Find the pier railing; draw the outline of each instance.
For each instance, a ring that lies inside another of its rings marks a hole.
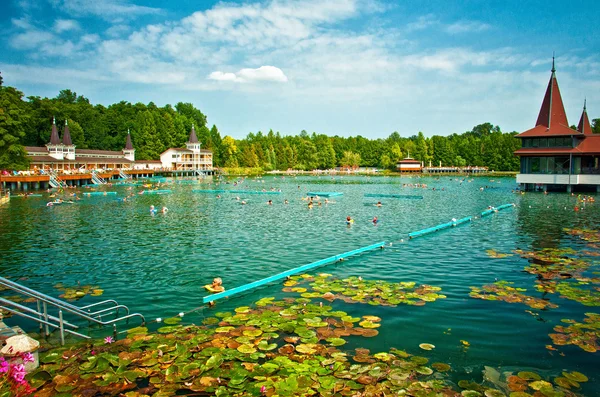
[[[139,318],[145,324],[145,317],[138,313],[130,313],[128,307],[119,304],[114,300],[107,300],[80,307],[42,293],[0,276],[0,285],[27,298],[33,298],[36,303],[36,308],[29,307],[5,298],[0,298],[0,308],[16,315],[40,323],[40,332],[49,335],[51,328],[60,330],[61,344],[64,344],[64,337],[65,333],[88,339],[91,337],[77,331],[80,327],[64,319],[64,314],[67,313],[79,319],[87,320],[90,325],[95,324],[103,326],[111,324],[116,335],[116,323],[127,321],[131,318]],[[112,319],[105,321],[101,317],[115,315]],[[126,315],[119,316],[119,309],[125,310]],[[49,309],[57,310],[57,315],[50,314]]]

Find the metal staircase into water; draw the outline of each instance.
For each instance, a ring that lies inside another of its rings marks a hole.
[[[129,180],[133,178],[132,177],[124,172],[123,169],[119,169],[119,175],[121,179]]]
[[[100,185],[108,183],[103,179],[103,178],[98,175],[97,171],[93,170],[91,171],[92,181],[92,182],[97,185]]]
[[[48,169],[47,172],[50,178],[49,183],[51,187],[56,188],[65,188],[68,186],[66,182],[61,179],[56,171],[52,169]]]
[[[107,300],[80,307],[74,305],[64,301],[44,294],[0,276],[0,287],[5,290],[9,290],[28,301],[33,303],[28,305],[24,302],[18,303],[5,297],[0,297],[0,309],[21,317],[37,322],[40,326],[40,334],[50,335],[50,329],[59,330],[61,342],[64,346],[65,333],[90,340],[90,335],[83,334],[79,329],[83,326],[74,324],[79,320],[87,320],[89,329],[92,325],[106,326],[112,324],[116,336],[116,324],[124,321],[128,323],[129,318],[140,318],[144,326],[145,320],[144,315],[137,313],[130,313],[128,307],[119,304],[114,300]],[[125,310],[125,315],[119,316],[119,309]],[[112,319],[106,320],[102,319],[113,315]]]

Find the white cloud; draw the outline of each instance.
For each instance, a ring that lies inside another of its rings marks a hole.
[[[80,28],[79,24],[76,20],[62,19],[57,19],[54,24],[53,28],[55,32],[60,33],[71,30],[79,30]]]
[[[488,24],[476,21],[458,21],[447,26],[446,31],[451,34],[455,34],[475,32],[481,32],[489,29],[492,27]]]
[[[230,81],[243,83],[260,82],[287,82],[288,79],[281,69],[273,66],[262,66],[256,69],[248,68],[242,69],[236,73],[227,73],[219,71],[212,72],[208,77],[208,79],[220,81]]]
[[[17,34],[11,37],[10,42],[11,46],[17,49],[24,50],[36,49],[40,44],[49,42],[54,40],[54,35],[50,33],[43,31],[33,29],[22,33]]]
[[[88,15],[92,15],[107,19],[116,18],[120,20],[124,18],[129,18],[141,15],[160,13],[161,9],[132,4],[127,0],[50,0],[54,7],[71,15],[81,16]]]
[[[409,31],[414,31],[423,30],[431,26],[437,25],[441,22],[436,18],[434,14],[428,14],[419,17],[416,21],[410,23],[405,27]]]
[[[226,73],[219,71],[215,71],[211,73],[210,74],[207,78],[212,80],[223,81],[236,81],[237,77],[235,73]]]
[[[131,29],[128,25],[122,24],[117,24],[119,25],[114,25],[107,29],[106,28],[105,34],[110,37],[113,38],[117,38],[122,37],[128,33],[129,33]]]
[[[17,19],[15,18],[11,19],[12,24],[17,27],[23,29],[28,30],[33,28],[33,27],[30,22],[28,17],[24,17]]]

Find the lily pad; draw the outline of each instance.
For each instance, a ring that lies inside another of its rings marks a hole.
[[[419,346],[420,348],[424,350],[428,350],[428,351],[433,349],[436,347],[432,344],[426,343],[421,343]]]

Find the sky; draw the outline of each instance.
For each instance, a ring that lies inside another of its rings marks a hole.
[[[570,125],[578,123],[585,98],[590,119],[600,118],[600,6],[596,0],[567,2],[562,0],[529,1],[441,0],[405,1],[363,0],[278,0],[221,2],[205,0],[1,0],[0,11],[0,68],[5,84],[16,87],[27,96],[55,97],[66,88],[86,97],[94,104],[108,105],[122,101],[164,104],[190,101],[208,117],[209,126],[216,124],[222,135],[244,138],[249,132],[276,130],[283,135],[296,135],[302,130],[330,135],[384,138],[396,131],[405,138],[422,131],[426,136],[462,133],[485,121],[501,127],[502,131],[524,131],[534,126],[550,75],[553,52],[556,57],[557,76]]]

